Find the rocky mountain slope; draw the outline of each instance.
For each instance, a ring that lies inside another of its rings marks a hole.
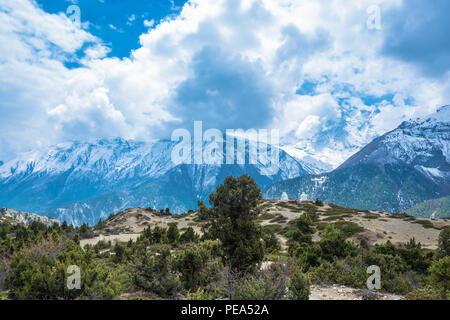
[[[150,143],[131,141],[120,139],[104,139],[92,143],[82,142],[67,143],[54,146],[48,149],[25,153],[14,159],[7,161],[0,166],[0,205],[18,210],[29,211],[48,216],[77,225],[86,222],[92,225],[111,214],[130,207],[170,208],[172,212],[179,213],[196,208],[198,199],[206,200],[211,192],[229,175],[250,174],[260,186],[310,173],[303,168],[301,163],[280,149],[279,156],[279,169],[276,174],[266,175],[268,166],[260,161],[256,164],[211,165],[207,164],[196,165],[174,164],[171,159],[171,154],[176,142],[165,140]]]
[[[353,208],[383,210],[389,212],[402,212],[424,201],[450,195],[450,106],[443,106],[436,113],[424,119],[414,119],[404,122],[397,128],[374,140],[335,170],[325,174],[305,176],[276,183],[264,189],[264,197],[270,199],[278,199],[284,191],[291,198],[300,198],[301,194],[310,199],[320,198],[325,201]]]
[[[17,211],[12,209],[0,208],[0,216],[3,217],[9,218],[19,223],[23,223],[24,224],[29,225],[35,221],[40,222],[48,226],[50,226],[54,224],[55,223],[60,224],[60,220],[50,218],[45,216],[41,216],[33,213]]]

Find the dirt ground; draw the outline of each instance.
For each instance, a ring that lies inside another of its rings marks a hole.
[[[371,299],[382,300],[399,300],[403,298],[403,296],[380,292],[369,292],[368,290],[356,289],[344,286],[339,285],[329,286],[324,286],[312,285],[310,289],[311,291],[310,296],[310,300],[363,300],[365,296]]]

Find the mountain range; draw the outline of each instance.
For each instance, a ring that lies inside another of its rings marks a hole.
[[[267,167],[259,161],[255,164],[182,164],[176,165],[171,159],[172,150],[177,144],[169,140],[163,140],[151,143],[118,139],[103,139],[92,143],[84,142],[63,143],[43,150],[27,152],[0,165],[0,204],[5,207],[34,212],[76,225],[86,222],[92,225],[114,213],[130,207],[170,208],[172,213],[180,213],[197,208],[197,200],[207,200],[210,193],[229,175],[239,176],[246,173],[252,176],[261,187],[279,181],[315,172],[304,169],[300,162],[279,149],[279,171],[273,175],[264,175]]]
[[[435,113],[424,119],[417,118],[404,122],[395,129],[377,138],[351,157],[336,169],[327,173],[316,175],[308,175],[275,183],[265,188],[263,194],[266,199],[279,199],[285,191],[289,198],[302,198],[314,199],[319,198],[324,201],[338,204],[343,206],[361,209],[382,210],[389,212],[402,212],[424,201],[450,195],[450,106],[443,106]]]
[[[260,162],[252,164],[175,164],[170,158],[176,142],[168,140],[149,142],[130,141],[119,138],[84,142],[63,143],[44,149],[27,152],[7,161],[0,161],[0,206],[39,214],[77,225],[85,222],[92,225],[112,214],[131,207],[169,208],[174,213],[180,213],[197,208],[197,200],[207,201],[210,193],[229,175],[250,174],[262,189],[265,199],[280,199],[284,192],[291,198],[316,199],[358,209],[380,210],[390,212],[404,211],[427,200],[450,196],[450,106],[443,106],[434,114],[424,119],[414,119],[404,122],[397,128],[377,138],[334,170],[324,173],[326,166],[315,159],[298,160],[279,148],[279,171],[273,175],[265,175],[267,166]]]

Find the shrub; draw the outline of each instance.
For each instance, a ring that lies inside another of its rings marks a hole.
[[[420,224],[425,228],[435,228],[434,224],[431,221],[427,220],[415,220],[414,223]]]
[[[180,278],[186,290],[194,289],[200,286],[206,286],[211,282],[219,280],[219,273],[222,267],[219,257],[221,253],[220,241],[207,240],[207,241],[196,244],[191,243],[184,246],[176,252],[173,265],[175,270],[181,274]]]
[[[431,265],[430,270],[431,275],[434,286],[440,291],[440,294],[443,299],[447,299],[449,294],[450,286],[450,256],[447,256],[436,261]]]
[[[173,296],[178,292],[181,286],[181,283],[178,277],[169,270],[169,260],[171,257],[170,248],[166,245],[155,245],[147,249],[146,247],[140,249],[135,258],[132,268],[133,282],[136,287],[145,291],[154,293],[161,296]]]
[[[263,235],[264,246],[264,250],[265,254],[271,254],[280,252],[281,246],[278,239],[273,231],[269,230],[270,231],[264,230]]]
[[[282,229],[283,228],[279,225],[277,224],[268,224],[263,226],[263,233],[277,233],[281,231]]]
[[[356,234],[364,231],[364,228],[360,226],[353,222],[347,221],[340,221],[342,222],[337,222],[333,224],[336,228],[342,231],[343,231],[346,236],[346,237],[350,237]]]
[[[288,286],[290,299],[295,300],[308,300],[309,298],[310,293],[309,282],[308,280],[301,271],[300,269],[296,269],[291,275]]]
[[[333,261],[335,257],[342,258],[354,254],[357,248],[351,243],[346,240],[347,236],[343,231],[335,227],[335,225],[327,225],[325,229],[321,234],[321,239],[319,243],[322,258],[323,258],[329,261]]]
[[[120,294],[120,285],[115,278],[112,268],[94,259],[94,251],[88,247],[85,252],[71,241],[63,238],[57,239],[43,239],[13,255],[10,265],[11,269],[6,278],[6,282],[10,297],[14,299],[28,299],[51,300],[84,298],[105,299],[111,299]],[[77,265],[80,269],[81,289],[69,290],[65,284],[68,276],[67,269],[68,265]]]
[[[366,284],[367,276],[365,268],[361,266],[360,261],[357,257],[353,258],[348,257],[342,260],[337,260],[333,262],[323,261],[319,266],[311,267],[308,273],[308,276],[313,283],[338,284],[350,286],[356,288],[363,288]]]
[[[248,278],[241,281],[234,286],[233,299],[238,300],[279,300],[283,298],[284,287],[281,291],[279,287],[274,285],[273,281],[267,275],[263,275],[258,277]]]
[[[450,256],[450,227],[446,227],[440,232],[439,236],[438,245],[438,253],[440,257],[449,256]]]
[[[265,213],[260,214],[258,218],[258,219],[263,220],[269,220],[275,218],[275,215],[270,213],[265,212]]]
[[[200,289],[194,292],[188,291],[187,293],[186,300],[213,300],[212,296],[208,291],[203,289]]]
[[[434,289],[430,286],[427,286],[423,288],[418,288],[408,293],[406,297],[407,300],[436,300],[438,299],[438,295]]]
[[[209,216],[209,209],[203,201],[199,200],[198,201],[198,217],[199,221],[203,221],[208,220]]]
[[[391,251],[396,249],[393,245],[389,243],[387,245],[381,246],[376,246],[375,250],[367,252],[363,259],[366,266],[373,265],[379,266],[381,271],[381,284],[383,289],[389,292],[400,294],[406,294],[412,290],[412,284],[407,278],[408,266],[398,253]],[[393,246],[393,250],[389,247]]]

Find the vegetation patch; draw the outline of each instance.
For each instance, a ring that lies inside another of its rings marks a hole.
[[[347,221],[340,221],[332,224],[338,229],[344,232],[347,237],[350,237],[356,234],[364,231],[365,229],[362,227],[353,222]]]
[[[274,218],[269,221],[271,223],[285,223],[288,219],[282,215],[281,214],[279,214]]]
[[[400,219],[404,219],[409,217],[411,216],[409,216],[405,213],[393,213],[388,215],[389,218]]]
[[[433,223],[431,221],[427,220],[416,220],[413,222],[421,225],[425,228],[430,229],[428,228],[433,228],[439,230],[439,228],[435,227]]]
[[[278,233],[279,232],[282,230],[282,226],[277,224],[269,224],[264,226],[263,227],[263,231],[266,232]]]
[[[258,219],[263,221],[266,220],[274,219],[276,216],[275,214],[271,214],[271,213],[266,212],[261,214],[260,214],[258,218]]]

